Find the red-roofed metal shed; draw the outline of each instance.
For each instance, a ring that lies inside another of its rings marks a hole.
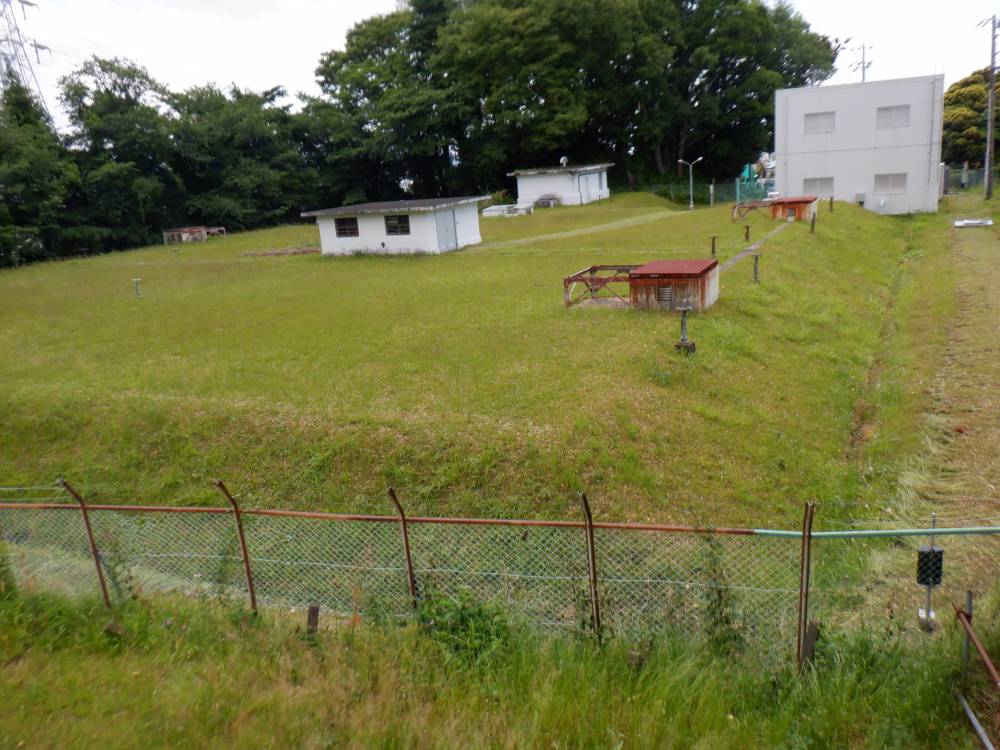
[[[719,297],[719,265],[716,259],[697,259],[693,260],[665,260],[653,261],[629,271],[630,301],[633,306],[639,308],[665,310],[675,310],[686,307],[699,312],[709,308]]]
[[[771,202],[772,219],[777,219],[803,221],[809,220],[816,213],[817,195],[804,195],[801,196],[775,198]]]

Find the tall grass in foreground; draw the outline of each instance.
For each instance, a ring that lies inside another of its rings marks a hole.
[[[6,596],[0,603],[0,690],[7,698],[0,719],[0,745],[63,746],[419,747],[682,748],[973,747],[950,689],[958,671],[958,635],[953,630],[927,642],[907,643],[891,630],[849,635],[830,633],[823,639],[814,668],[800,677],[790,665],[769,668],[747,654],[697,652],[681,639],[598,644],[580,633],[544,639],[503,618],[499,611],[467,601],[432,602],[408,624],[344,624],[309,637],[285,615],[270,613],[256,620],[239,611],[186,600],[129,601],[111,615],[118,626],[105,630],[109,617],[97,602],[72,603],[56,598]],[[996,597],[980,610],[983,627],[998,614]],[[1000,633],[995,627],[987,635],[995,649]]]

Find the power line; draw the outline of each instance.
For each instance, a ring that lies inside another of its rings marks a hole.
[[[27,7],[38,7],[32,0],[0,0],[0,84],[5,90],[15,79],[30,90],[46,113],[50,116],[43,94],[27,51],[29,47],[33,49],[37,62],[41,63],[40,50],[46,50],[51,54],[51,49],[35,40],[29,40],[22,34],[14,6],[15,2],[20,3],[22,15],[27,19]]]

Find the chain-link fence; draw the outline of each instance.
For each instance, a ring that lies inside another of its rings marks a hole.
[[[91,505],[69,495],[11,494],[13,488],[0,488],[0,571],[22,590],[93,596],[106,587],[109,600],[167,592],[254,602],[260,606],[292,608],[318,603],[326,612],[346,617],[404,618],[421,598],[471,593],[478,601],[498,603],[514,617],[543,628],[599,630],[602,634],[633,638],[667,631],[784,656],[794,653],[808,619],[844,628],[892,621],[907,629],[931,628],[972,590],[977,597],[997,585],[1000,556],[1000,522],[935,529],[933,545],[926,529],[842,528],[805,533],[791,530],[701,528],[607,523],[580,521],[415,518],[347,515],[233,508],[185,508]],[[927,591],[938,616],[927,615]],[[91,548],[85,518],[89,519],[94,541]]]

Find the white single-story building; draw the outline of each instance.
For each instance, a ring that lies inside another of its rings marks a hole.
[[[384,254],[442,253],[481,242],[477,204],[489,196],[468,196],[449,198],[434,198],[366,203],[302,212],[302,218],[315,217],[320,231],[321,249],[323,255],[343,255],[361,252]]]
[[[518,206],[537,205],[581,205],[611,197],[606,173],[613,163],[602,163],[576,166],[563,165],[558,167],[515,170],[507,175],[515,177],[517,181]]]
[[[868,209],[886,215],[936,211],[941,190],[941,160],[944,81],[942,74],[919,77],[829,86],[817,86],[779,90],[775,96],[775,135],[776,189],[783,195],[811,194],[859,203]]]

